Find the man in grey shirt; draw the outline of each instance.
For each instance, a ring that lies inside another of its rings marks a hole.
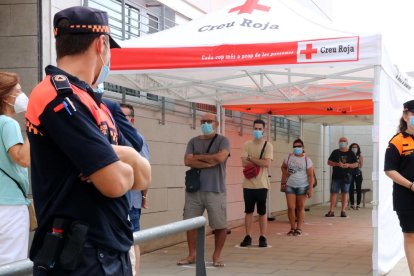
[[[215,241],[215,249],[212,258],[213,262],[213,266],[220,267],[225,266],[221,258],[221,254],[227,235],[227,212],[225,179],[226,173],[226,162],[230,152],[230,146],[229,141],[226,137],[216,134],[216,130],[218,126],[218,122],[215,115],[207,113],[201,118],[201,129],[203,134],[193,138],[188,142],[184,160],[185,165],[192,168],[201,169],[200,178],[201,185],[199,190],[195,192],[185,192],[184,220],[203,215],[204,211],[207,210],[210,228],[214,229]],[[187,239],[189,254],[187,257],[177,262],[177,265],[185,265],[195,263],[196,255],[196,230],[187,231]],[[208,149],[211,142],[210,150]]]

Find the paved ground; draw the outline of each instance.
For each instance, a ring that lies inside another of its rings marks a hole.
[[[306,222],[303,237],[290,237],[285,234],[290,229],[286,215],[277,217],[276,221],[269,222],[269,229],[268,242],[271,247],[263,249],[255,248],[239,248],[238,245],[244,237],[244,231],[242,227],[233,229],[227,240],[223,254],[223,259],[227,265],[223,268],[217,268],[211,267],[211,260],[213,241],[213,236],[206,237],[206,253],[207,275],[217,275],[258,276],[262,275],[317,276],[365,276],[372,275],[372,263],[371,259],[372,243],[371,211],[369,207],[356,211],[348,211],[349,218],[336,217],[327,219],[323,216],[326,212],[328,206],[317,206],[311,208],[311,212],[306,212]],[[195,275],[195,266],[181,267],[176,265],[176,261],[186,256],[187,252],[186,242],[174,246],[143,255],[141,263],[141,275]],[[403,259],[396,268],[395,274],[388,274],[394,276],[400,276],[409,275],[406,264]],[[254,223],[255,233],[257,233],[258,224]],[[257,243],[258,236],[253,234],[253,239]],[[339,208],[334,214],[339,215]]]

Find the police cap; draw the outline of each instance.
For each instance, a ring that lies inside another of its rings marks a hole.
[[[403,104],[404,110],[405,111],[413,112],[414,114],[414,100],[410,100],[412,101],[408,101]]]
[[[54,36],[57,37],[64,34],[105,34],[109,36],[110,44],[110,48],[121,48],[116,42],[110,35],[110,30],[108,22],[108,17],[107,12],[92,8],[88,7],[79,6],[75,6],[62,10],[55,14],[53,23],[54,25]],[[69,26],[62,27],[58,27],[59,22],[63,19],[69,20]]]

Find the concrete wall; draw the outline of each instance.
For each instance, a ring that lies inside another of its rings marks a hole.
[[[21,85],[23,90],[28,94],[38,81],[38,58],[39,54],[38,45],[39,38],[38,29],[38,0],[0,0],[0,71],[6,71],[18,73],[21,78]],[[22,122],[22,118],[19,117],[19,121]]]

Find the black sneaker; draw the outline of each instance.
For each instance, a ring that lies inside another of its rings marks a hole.
[[[251,246],[252,242],[252,237],[251,239],[250,235],[246,235],[244,239],[240,244],[240,247],[246,247]]]
[[[259,247],[267,247],[267,240],[264,236],[260,236],[259,239]]]

